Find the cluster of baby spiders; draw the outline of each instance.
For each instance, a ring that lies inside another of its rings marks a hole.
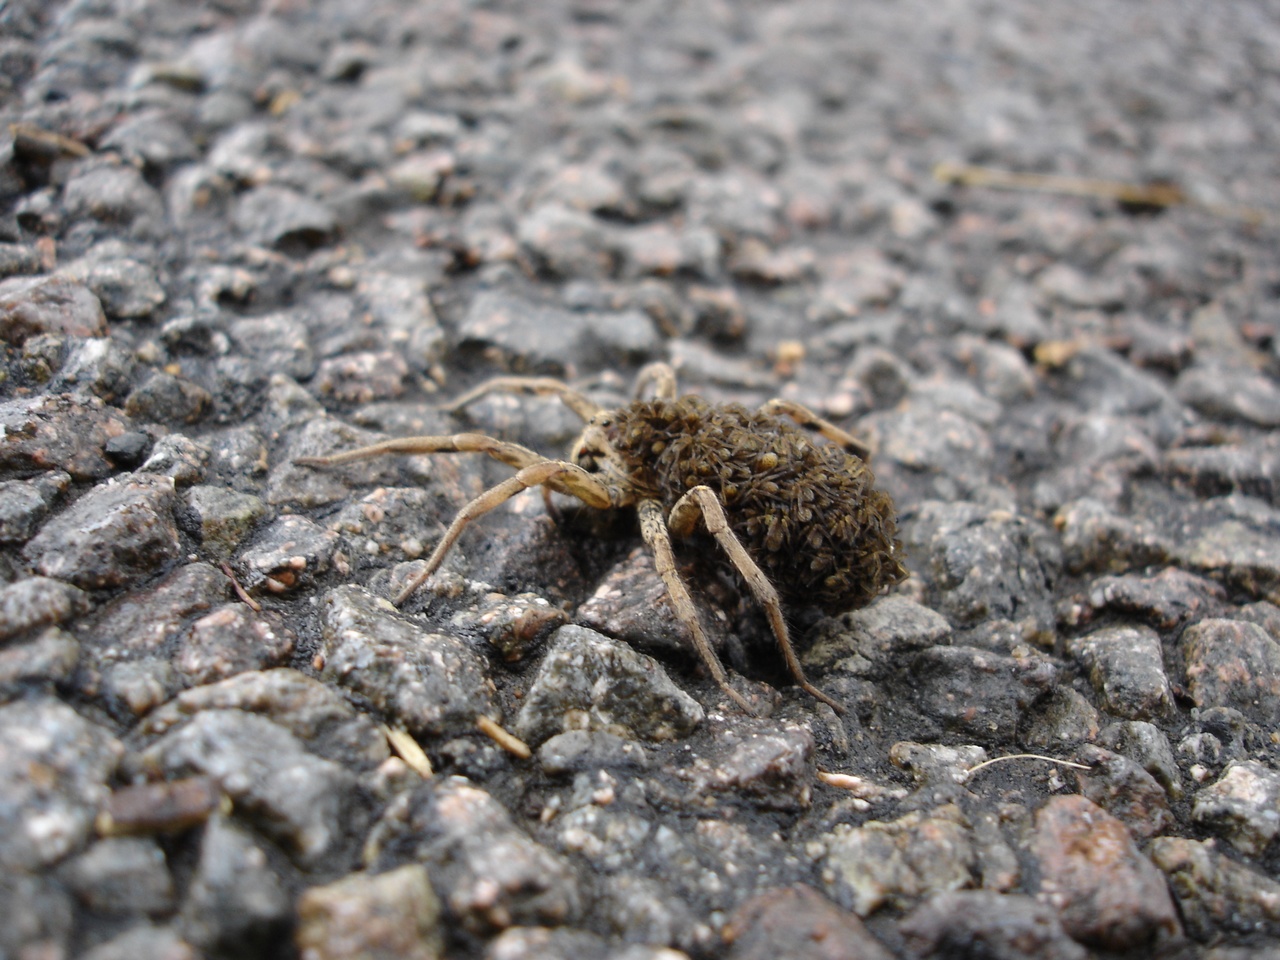
[[[808,681],[797,657],[783,613],[782,602],[817,606],[829,615],[864,606],[885,588],[906,578],[892,500],[874,486],[866,447],[849,434],[795,402],[775,398],[754,412],[738,404],[712,404],[694,395],[678,396],[675,374],[667,364],[652,364],[640,372],[634,402],[607,410],[558,379],[510,376],[492,379],[462,396],[449,409],[454,413],[490,392],[516,392],[555,396],[586,423],[565,460],[548,459],[523,446],[476,433],[394,439],[330,456],[296,458],[299,464],[322,467],[389,454],[482,452],[516,469],[516,474],[481,494],[459,511],[424,566],[394,599],[399,606],[432,576],[467,525],[525,489],[542,486],[600,509],[634,508],[676,613],[690,631],[697,652],[720,688],[749,714],[755,711],[734,688],[702,627],[694,603],[677,569],[671,538],[691,535],[700,523],[724,551],[767,616],[775,638],[794,679],[807,692],[842,713],[844,708]],[[829,442],[815,442],[811,431]],[[653,397],[639,400],[652,387]]]

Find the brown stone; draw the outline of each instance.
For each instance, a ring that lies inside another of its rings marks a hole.
[[[1225,706],[1234,708],[1259,721],[1270,722],[1280,713],[1280,645],[1255,623],[1225,619],[1207,619],[1191,625],[1184,631],[1181,641],[1190,692],[1197,705],[1204,707]]]
[[[1104,949],[1125,950],[1142,947],[1155,939],[1179,933],[1177,914],[1162,874],[1140,852],[1124,824],[1083,796],[1056,796],[1037,812],[1032,850],[1040,865],[1039,899],[1056,908],[1064,928],[1073,939]]]
[[[80,337],[102,337],[108,335],[106,320],[100,301],[86,286],[64,278],[42,276],[13,278],[0,283],[0,339],[16,345],[24,343],[29,337],[44,333],[62,334]]]
[[[777,957],[786,957],[790,960],[887,960],[891,955],[871,934],[855,914],[842,910],[814,889],[804,884],[797,884],[790,887],[767,891],[743,903],[731,917],[723,932],[724,939],[729,946],[726,956],[731,960],[770,960]]]
[[[1224,934],[1262,934],[1280,937],[1280,884],[1218,852],[1215,842],[1170,837],[1157,839],[1151,846],[1151,855],[1156,865],[1166,873],[1179,905],[1189,935],[1198,941],[1209,941]]]
[[[418,864],[410,864],[379,875],[352,874],[324,887],[314,887],[306,891],[298,900],[299,924],[295,940],[303,955],[314,960],[357,957],[373,960],[396,958],[403,960],[435,960],[441,956],[443,935],[439,922],[441,909],[424,867]]]

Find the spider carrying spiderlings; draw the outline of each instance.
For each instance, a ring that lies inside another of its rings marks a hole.
[[[795,402],[775,398],[753,412],[738,404],[713,404],[693,395],[678,396],[674,372],[664,363],[642,369],[635,390],[638,399],[652,386],[654,395],[609,411],[560,381],[548,377],[498,377],[461,396],[449,409],[453,412],[492,392],[522,392],[555,396],[586,422],[566,461],[548,459],[523,446],[474,433],[393,439],[328,457],[297,457],[296,464],[322,467],[389,454],[482,452],[516,469],[516,474],[476,497],[459,512],[422,568],[394,599],[398,606],[431,577],[467,525],[525,489],[541,486],[600,509],[634,508],[677,616],[690,630],[696,650],[719,687],[748,713],[755,712],[733,687],[699,620],[693,601],[678,571],[671,538],[691,535],[700,522],[724,551],[767,616],[791,675],[804,690],[842,713],[844,708],[808,681],[794,649],[783,613],[782,602],[812,605],[831,615],[864,606],[885,588],[906,578],[891,497],[875,488],[866,447],[849,434]],[[802,427],[820,434],[828,443],[816,442]]]

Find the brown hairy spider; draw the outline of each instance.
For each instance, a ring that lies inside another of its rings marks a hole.
[[[671,538],[691,535],[700,521],[723,549],[766,614],[792,676],[805,691],[843,713],[843,708],[807,680],[794,650],[782,611],[782,601],[814,605],[831,614],[865,606],[884,588],[907,577],[895,531],[894,505],[887,494],[874,488],[866,447],[846,432],[794,402],[774,398],[754,413],[737,404],[712,404],[694,395],[678,396],[674,371],[660,362],[642,369],[637,382],[637,398],[653,385],[655,396],[608,411],[557,379],[513,376],[494,378],[462,396],[449,408],[453,413],[491,392],[522,392],[556,396],[587,423],[566,460],[550,460],[522,446],[474,433],[393,439],[332,456],[296,458],[298,464],[323,467],[388,454],[482,452],[517,469],[516,474],[478,496],[458,513],[421,571],[394,598],[398,606],[432,576],[466,525],[525,489],[538,486],[571,496],[599,510],[634,507],[677,616],[689,629],[699,655],[722,690],[749,713],[755,712],[732,686],[704,631],[692,600],[676,568]],[[800,426],[819,433],[831,443],[816,443]]]

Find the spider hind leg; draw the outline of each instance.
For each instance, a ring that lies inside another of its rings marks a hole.
[[[642,397],[646,389],[652,384],[654,391],[654,395],[657,399],[668,400],[674,400],[678,396],[678,392],[675,372],[671,366],[664,362],[654,362],[643,367],[636,378],[634,393],[637,398]]]
[[[827,420],[821,417],[806,407],[796,402],[776,397],[762,405],[759,412],[774,416],[785,416],[801,426],[817,433],[867,463],[871,461],[872,451],[868,444]]]
[[[603,409],[599,405],[565,383],[550,377],[504,376],[491,379],[460,396],[446,409],[455,414],[476,400],[491,393],[527,393],[542,396],[554,396],[586,422]]]

